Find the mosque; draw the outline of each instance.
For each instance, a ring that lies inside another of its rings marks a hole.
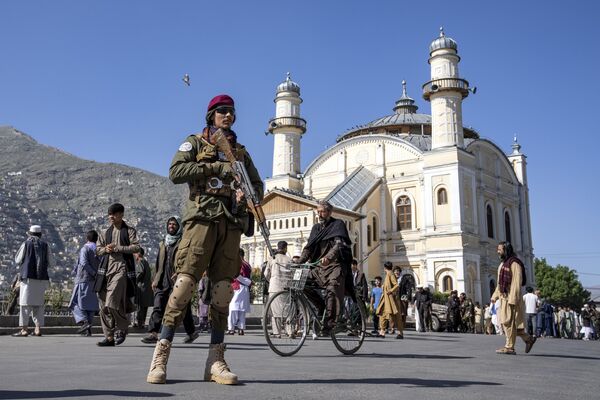
[[[298,255],[306,243],[312,226],[317,221],[316,200],[326,199],[335,207],[334,216],[345,221],[353,244],[353,253],[369,280],[383,273],[383,262],[388,261],[402,268],[402,281],[412,285],[428,285],[435,291],[446,292],[455,289],[480,302],[488,300],[494,288],[499,260],[496,254],[497,242],[509,240],[525,264],[528,277],[533,277],[533,255],[525,156],[515,138],[511,154],[505,154],[501,148],[471,128],[463,127],[462,100],[477,90],[459,76],[457,42],[444,34],[441,28],[440,34],[429,46],[431,79],[422,85],[422,97],[431,103],[431,115],[419,113],[414,100],[408,96],[404,81],[402,94],[393,107],[393,113],[354,128],[340,136],[335,143],[310,163],[303,173],[300,169],[300,139],[306,131],[306,122],[300,114],[300,86],[288,77],[277,88],[275,117],[269,121],[269,132],[274,138],[273,176],[266,180],[266,192],[263,204],[273,244],[280,240],[287,240],[289,255]],[[262,236],[242,237],[242,246],[252,267],[258,267],[269,257]]]

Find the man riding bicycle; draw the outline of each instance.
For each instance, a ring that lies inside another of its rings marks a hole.
[[[344,222],[331,216],[334,207],[328,202],[324,200],[318,202],[317,210],[319,222],[313,226],[307,243],[303,250],[298,263],[314,263],[318,261],[318,265],[311,271],[310,278],[321,288],[325,290],[324,300],[315,289],[305,289],[305,293],[312,303],[318,307],[320,315],[325,311],[325,333],[335,327],[337,317],[340,311],[346,287],[352,289],[350,266],[352,256],[350,248],[351,242]]]

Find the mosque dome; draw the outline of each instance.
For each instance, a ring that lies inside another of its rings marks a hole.
[[[430,53],[436,50],[443,49],[450,49],[457,50],[457,42],[453,39],[446,36],[443,30],[443,27],[440,27],[440,34],[438,38],[437,38],[430,44],[429,49]]]
[[[428,137],[430,141],[432,126],[431,128],[432,120],[431,115],[417,113],[418,107],[413,99],[407,94],[406,81],[402,81],[402,96],[396,101],[393,109],[394,113],[374,120],[370,122],[352,127],[342,134],[338,136],[337,142],[353,138],[357,136],[377,134],[385,134],[402,137],[406,140],[421,140],[410,136]],[[479,135],[476,130],[470,127],[463,127],[464,137],[471,139],[478,139]]]
[[[284,92],[284,91],[293,92],[297,93],[299,96],[300,92],[300,87],[298,84],[291,80],[290,74],[288,71],[287,75],[286,80],[277,86],[277,93]]]

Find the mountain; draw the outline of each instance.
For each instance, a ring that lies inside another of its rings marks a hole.
[[[93,228],[99,232],[107,227],[107,209],[110,204],[120,201],[125,207],[125,220],[137,229],[141,244],[150,263],[154,262],[158,244],[165,232],[166,221],[170,215],[180,214],[185,199],[186,185],[174,185],[166,178],[140,169],[113,163],[101,163],[82,159],[55,148],[40,144],[31,137],[11,127],[0,127],[0,287],[5,287],[15,274],[14,257],[31,224],[42,225],[43,237],[51,246],[56,265],[51,272],[51,281],[67,283],[76,260],[78,250],[84,242],[85,232]]]

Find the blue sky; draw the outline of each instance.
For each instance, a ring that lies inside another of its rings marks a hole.
[[[596,25],[600,7],[596,1],[557,2],[407,1],[230,1],[226,2],[186,1],[25,1],[0,3],[0,125],[11,125],[41,141],[87,159],[123,163],[166,175],[172,155],[186,135],[201,129],[207,101],[217,93],[230,93],[237,101],[236,131],[253,156],[263,177],[271,176],[272,137],[263,135],[274,112],[274,91],[289,70],[302,89],[302,114],[309,126],[302,143],[302,163],[304,167],[347,129],[391,113],[395,101],[401,96],[401,81],[406,78],[409,92],[424,114],[431,108],[420,96],[420,86],[429,79],[428,46],[442,24],[447,35],[458,41],[461,75],[479,89],[463,103],[463,121],[508,152],[515,133],[528,157],[535,255],[577,269],[585,286],[600,285],[600,272],[595,267],[600,256],[599,236],[600,214],[593,205],[600,196],[597,174],[600,170],[598,108],[600,49]],[[187,88],[180,79],[187,72],[193,84]]]

